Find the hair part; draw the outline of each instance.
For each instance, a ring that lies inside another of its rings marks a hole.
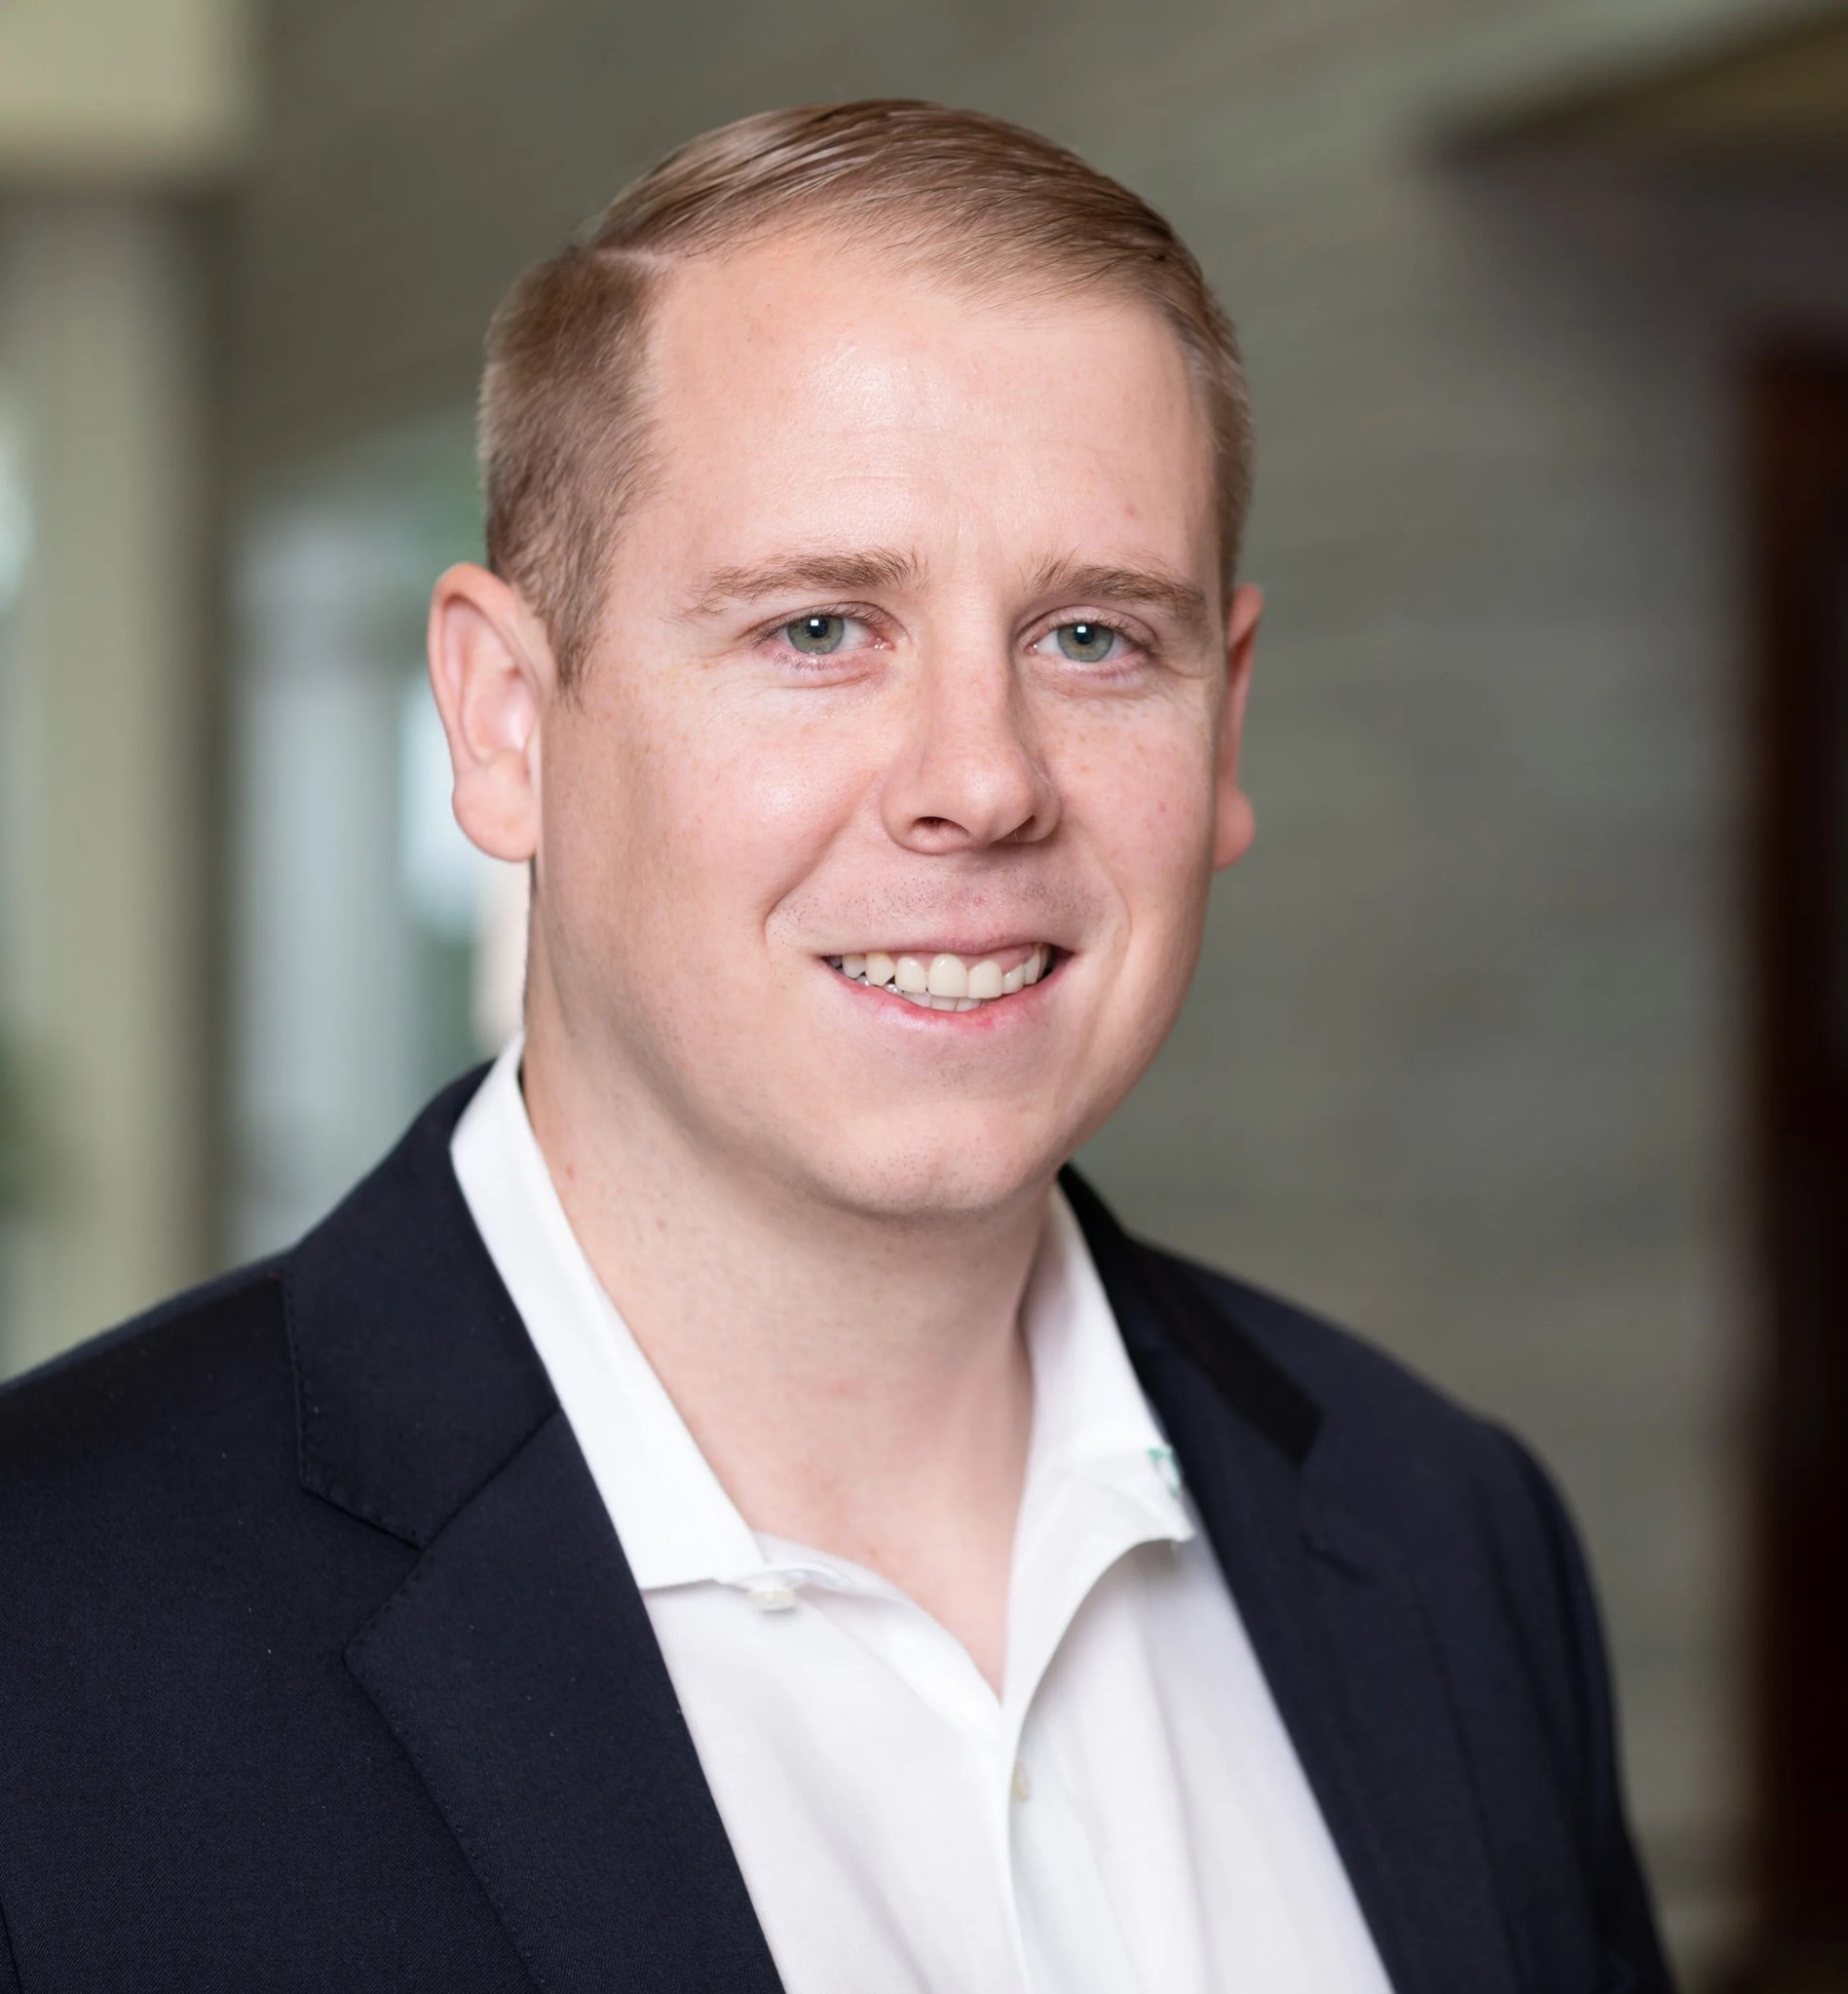
[[[515,588],[547,627],[563,689],[574,687],[597,634],[609,559],[622,519],[646,491],[651,473],[647,355],[656,293],[673,267],[779,234],[837,234],[981,291],[1001,278],[1056,296],[1107,290],[1150,304],[1175,331],[1203,398],[1215,459],[1222,584],[1229,590],[1252,486],[1252,431],[1248,396],[1234,331],[1194,258],[1164,218],[1135,195],[1049,139],[988,115],[911,100],[882,99],[769,111],[693,138],[625,188],[574,243],[520,277],[498,307],[489,329],[477,425],[489,567]]]

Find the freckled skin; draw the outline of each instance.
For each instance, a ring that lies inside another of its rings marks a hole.
[[[1258,601],[1248,588],[1222,604],[1207,427],[1176,339],[1147,307],[1104,298],[978,300],[825,240],[777,241],[674,276],[656,322],[653,437],[663,474],[623,526],[606,582],[606,613],[575,700],[539,688],[528,810],[507,801],[479,843],[539,861],[528,1045],[556,1041],[582,1085],[684,1139],[710,1169],[852,1213],[948,1216],[1032,1195],[1119,1103],[1170,1030],[1197,955],[1212,870],[1239,856],[1252,833],[1235,756]],[[840,983],[821,956],[994,929],[1070,953],[1017,1029],[935,1030]],[[697,617],[686,612],[707,577],[803,549],[912,551],[922,573],[902,584],[838,593],[798,588]],[[1194,629],[1154,607],[1040,593],[1035,577],[1058,558],[1184,577],[1206,594],[1209,615]],[[1122,625],[1117,658],[1096,669],[1060,655],[1053,627],[1088,615]],[[778,630],[816,612],[851,624],[837,655],[806,657]]]

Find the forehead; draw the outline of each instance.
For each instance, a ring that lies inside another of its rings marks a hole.
[[[1216,545],[1209,423],[1178,337],[1151,305],[1110,291],[1048,294],[1043,281],[912,267],[832,237],[782,238],[680,267],[665,282],[651,326],[648,396],[654,493],[641,509],[688,559],[727,551],[736,539],[847,538],[935,547],[973,540],[991,550],[1107,559],[1152,555],[1212,571]]]

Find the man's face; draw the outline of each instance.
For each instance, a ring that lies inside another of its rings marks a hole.
[[[660,476],[621,527],[599,634],[573,697],[545,700],[536,963],[570,1040],[719,1167],[849,1210],[920,1215],[992,1208],[1038,1187],[1122,1099],[1171,1028],[1196,959],[1211,871],[1242,851],[1251,828],[1233,767],[1255,595],[1239,590],[1229,622],[1220,599],[1212,462],[1201,406],[1175,337],[1149,308],[1093,297],[983,303],[832,241],[780,240],[673,276],[654,321],[649,424]],[[914,962],[943,1001],[913,1001]]]

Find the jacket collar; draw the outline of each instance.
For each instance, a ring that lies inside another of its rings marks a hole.
[[[304,1486],[327,1501],[423,1552],[411,1577],[348,1645],[347,1664],[413,1760],[537,1981],[552,1987],[673,1988],[677,1994],[772,1994],[778,1981],[635,1585],[581,1452],[470,1216],[449,1163],[448,1143],[480,1071],[437,1096],[388,1160],[291,1256],[284,1279]],[[1513,1994],[1515,1980],[1473,1787],[1421,1603],[1394,1547],[1328,1493],[1319,1466],[1339,1442],[1315,1397],[1186,1266],[1130,1239],[1075,1171],[1062,1176],[1143,1386],[1164,1425],[1395,1989]]]
[[[286,1260],[283,1287],[295,1382],[300,1473],[304,1486],[332,1503],[422,1549],[557,1408],[548,1380],[474,1225],[448,1159],[456,1121],[486,1072],[484,1067],[452,1083],[428,1106],[396,1148]]]
[[[1080,1223],[1131,1358],[1151,1397],[1150,1375],[1180,1357],[1211,1382],[1226,1405],[1291,1466],[1300,1468],[1309,1454],[1322,1421],[1321,1408],[1302,1386],[1257,1343],[1236,1320],[1209,1306],[1177,1263],[1134,1242],[1086,1181],[1069,1165],[1059,1180]]]
[[[456,1124],[489,1070],[485,1065],[459,1078],[434,1099],[394,1150],[287,1259],[283,1289],[295,1375],[301,1480],[315,1493],[420,1548],[557,1408],[549,1381],[468,1210],[448,1157]],[[1180,1356],[1212,1382],[1227,1407],[1293,1466],[1305,1461],[1322,1419],[1314,1398],[1230,1317],[1210,1307],[1174,1262],[1133,1242],[1076,1169],[1066,1168],[1059,1181],[1075,1213],[1146,1391],[1153,1373]],[[441,1326],[440,1361],[433,1363],[432,1327]]]

